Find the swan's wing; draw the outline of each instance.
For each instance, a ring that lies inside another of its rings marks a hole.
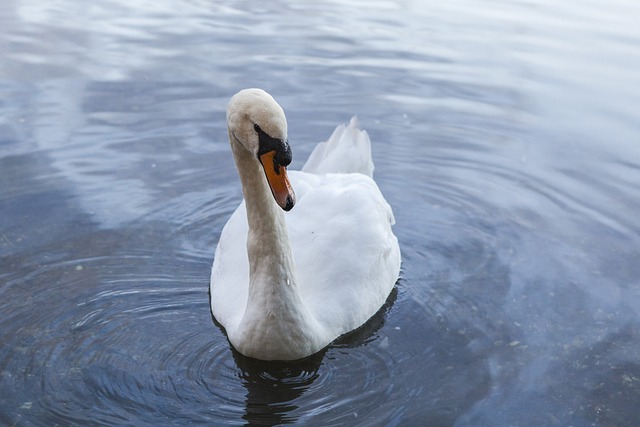
[[[210,289],[210,300],[212,312],[215,318],[226,330],[228,334],[235,330],[238,326],[244,313],[248,296],[249,276],[249,266],[246,242],[247,242],[248,226],[244,200],[232,215],[223,228],[215,253],[211,276]]]
[[[358,128],[357,118],[353,117],[348,125],[339,125],[328,140],[317,145],[302,169],[302,171],[315,174],[336,173],[361,173],[372,178],[374,167],[371,154],[371,146],[369,137],[367,132]]]
[[[304,197],[300,197],[294,209],[286,215],[292,249],[297,269],[297,276],[301,297],[309,310],[320,323],[337,336],[360,326],[374,314],[384,304],[398,277],[400,266],[400,251],[397,239],[390,228],[394,222],[392,211],[372,179],[361,174],[332,174],[321,176],[292,173],[304,188]]]
[[[394,220],[392,212],[373,180],[363,174],[331,174],[322,176],[292,171],[289,175],[297,196],[297,204],[291,211],[285,214],[296,268],[300,296],[309,310],[330,335],[337,336],[356,328],[366,321],[382,306],[397,280],[400,266],[400,252],[397,240],[391,229]],[[248,229],[244,201],[233,214],[223,229],[216,252],[212,270],[210,292],[212,313],[230,334],[237,328],[245,312],[249,282],[249,267],[246,245]]]

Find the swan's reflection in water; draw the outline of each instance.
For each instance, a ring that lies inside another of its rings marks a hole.
[[[309,357],[296,361],[263,361],[243,356],[231,347],[233,358],[239,370],[239,375],[243,385],[247,390],[245,402],[245,411],[243,418],[248,426],[267,425],[278,425],[294,423],[299,419],[295,412],[300,406],[296,403],[303,394],[325,380],[324,376],[332,375],[333,370],[323,368],[327,351],[332,348],[353,348],[365,345],[375,339],[379,330],[384,324],[385,317],[397,298],[397,288],[394,288],[384,305],[374,316],[358,329],[342,336],[328,347]]]
[[[242,417],[248,425],[275,425],[292,423],[298,419],[292,414],[298,407],[296,402],[313,384],[320,376],[319,370],[326,351],[324,350],[312,356],[297,362],[261,361],[243,356],[234,350],[234,358],[240,370],[240,374],[243,385],[247,390],[245,404],[245,413]]]

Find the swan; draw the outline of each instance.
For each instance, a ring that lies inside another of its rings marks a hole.
[[[227,108],[228,135],[241,182],[244,199],[223,228],[214,256],[210,285],[210,302],[212,315],[224,329],[232,346],[243,355],[261,360],[296,360],[312,355],[327,346],[338,337],[361,326],[383,305],[398,279],[401,259],[398,241],[392,230],[394,219],[392,210],[372,178],[373,167],[369,138],[365,131],[359,131],[354,117],[348,126],[339,125],[328,141],[317,145],[301,171],[287,171],[292,155],[287,136],[287,123],[283,109],[268,93],[260,89],[243,89],[232,97]]]

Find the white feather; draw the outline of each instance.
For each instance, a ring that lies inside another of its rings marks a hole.
[[[295,207],[285,214],[270,200],[272,206],[262,207],[250,199],[252,210],[260,211],[261,218],[274,217],[274,228],[278,226],[281,217],[287,231],[279,234],[277,239],[249,231],[246,202],[242,202],[223,229],[215,254],[211,278],[211,307],[213,315],[224,327],[232,344],[244,355],[264,359],[296,359],[308,356],[320,350],[341,335],[362,325],[383,305],[398,278],[400,265],[400,252],[397,240],[391,228],[394,221],[392,211],[371,177],[373,166],[368,135],[358,129],[355,117],[348,126],[339,126],[328,141],[318,145],[301,172],[289,172],[297,200]],[[250,266],[248,250],[256,260],[256,246],[264,245],[270,249],[260,251],[259,266]],[[235,156],[239,169],[248,167]],[[263,117],[253,117],[252,122],[268,120]],[[286,261],[288,251],[292,254],[293,262]]]

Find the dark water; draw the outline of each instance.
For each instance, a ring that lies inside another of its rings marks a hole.
[[[640,77],[640,6],[633,0],[567,2],[495,1],[264,2],[5,0],[0,6],[0,425],[251,425],[255,424],[433,426],[634,426],[640,418]],[[287,111],[295,168],[300,167],[314,146],[355,113],[372,138],[378,184],[395,210],[403,257],[402,276],[386,307],[363,328],[302,363],[263,363],[235,354],[208,311],[208,282],[213,253],[222,227],[241,199],[240,188],[226,138],[224,112],[228,98],[240,88],[253,86],[269,90]]]

